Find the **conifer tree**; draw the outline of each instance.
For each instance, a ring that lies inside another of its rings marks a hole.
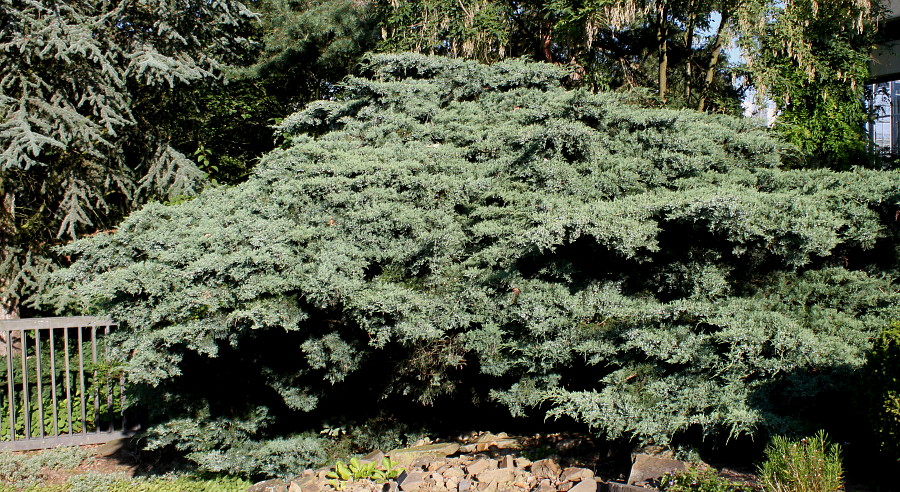
[[[447,406],[472,396],[507,406],[514,413],[576,419],[603,436],[665,443],[693,431],[724,437],[799,430],[846,408],[822,403],[850,386],[874,334],[900,313],[897,279],[900,196],[900,172],[857,169],[846,172],[784,169],[782,144],[751,121],[687,111],[648,108],[644,95],[565,90],[566,70],[549,64],[508,61],[490,64],[402,53],[368,58],[360,75],[344,80],[341,92],[286,118],[279,127],[285,144],[265,156],[247,183],[205,191],[193,200],[176,205],[151,204],[124,221],[118,231],[80,240],[66,250],[78,260],[60,275],[50,301],[112,315],[120,324],[118,343],[132,386],[155,418],[147,442],[181,449],[209,469],[248,472],[247,450],[283,446],[283,432],[310,430],[309,413],[350,393],[355,407],[373,408],[391,396]]]
[[[224,64],[247,42],[239,36],[253,14],[236,0],[188,1],[152,0],[137,2],[26,0],[0,1],[0,204],[0,319],[17,315],[20,297],[55,263],[50,246],[84,233],[109,228],[128,211],[149,199],[166,199],[195,193],[202,186],[203,174],[192,161],[171,146],[166,120],[174,117],[178,90],[218,78]]]

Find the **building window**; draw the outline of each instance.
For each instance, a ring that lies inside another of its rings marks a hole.
[[[868,134],[877,151],[887,154],[900,154],[900,80],[870,84],[866,88],[868,107],[872,119],[868,125]]]

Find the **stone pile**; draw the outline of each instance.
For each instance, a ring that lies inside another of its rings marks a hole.
[[[396,479],[381,483],[366,479],[351,481],[334,481],[327,476],[333,469],[306,470],[302,475],[289,480],[271,480],[254,484],[247,492],[512,492],[616,492],[639,491],[646,492],[650,489],[623,484],[601,481],[591,469],[573,466],[565,467],[553,458],[531,460],[523,456],[520,440],[501,434],[496,435],[485,433],[472,442],[454,443],[421,443],[413,447],[393,450],[386,453],[376,451],[360,459],[362,463],[373,462],[380,463],[386,455],[405,470]]]

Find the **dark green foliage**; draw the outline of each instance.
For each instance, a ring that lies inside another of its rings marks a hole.
[[[751,122],[691,112],[643,108],[640,95],[568,91],[559,86],[566,73],[551,65],[509,61],[491,65],[406,54],[372,56],[359,77],[346,79],[337,98],[314,103],[281,123],[285,146],[266,155],[249,180],[237,187],[214,189],[178,206],[149,205],[125,221],[117,232],[79,241],[66,250],[79,259],[61,275],[52,301],[110,314],[120,322],[130,378],[159,421],[150,438],[188,450],[219,450],[224,459],[252,441],[311,427],[305,413],[339,396],[352,380],[370,392],[348,396],[356,408],[395,395],[427,403],[446,397],[467,398],[479,387],[514,412],[574,418],[604,435],[666,442],[687,429],[730,435],[801,429],[822,409],[821,395],[846,390],[847,377],[861,366],[872,336],[899,312],[894,284],[900,174],[860,169],[843,172],[780,169],[780,144]]]
[[[246,28],[246,36],[253,41],[252,45],[227,73],[227,83],[211,84],[178,92],[176,101],[159,109],[170,114],[159,122],[171,137],[173,146],[196,161],[199,168],[207,173],[215,184],[233,184],[245,181],[261,155],[274,148],[273,124],[310,101],[331,94],[334,85],[348,74],[365,51],[374,46],[377,37],[366,3],[346,0],[317,1],[259,0],[251,3],[258,21]],[[177,112],[168,106],[177,106]]]
[[[183,111],[179,112],[179,119],[172,122],[173,144],[193,159],[201,170],[207,173],[214,184],[233,184],[246,180],[253,166],[262,154],[274,148],[275,142],[272,126],[276,120],[290,113],[264,80],[253,78],[234,78],[225,83],[208,86],[184,92],[181,101]]]
[[[869,405],[871,413],[872,423],[882,450],[888,459],[900,461],[900,322],[895,321],[875,338],[874,346],[867,355],[866,372],[866,385],[869,392]]]
[[[247,72],[265,86],[269,95],[286,104],[282,117],[296,110],[309,101],[327,96],[334,91],[334,87],[356,64],[364,53],[374,47],[377,40],[377,27],[371,18],[369,2],[348,0],[311,1],[307,0],[260,0],[253,6],[260,14],[258,33],[261,48],[255,64]]]
[[[225,64],[238,58],[248,41],[241,35],[253,15],[242,3],[230,0],[216,2],[153,0],[137,3],[80,1],[14,1],[0,2],[0,220],[0,318],[17,317],[21,298],[40,289],[45,273],[64,260],[50,252],[53,245],[85,233],[108,229],[130,211],[151,199],[170,199],[196,193],[204,186],[205,175],[191,159],[173,145],[173,128],[186,91],[219,79]]]

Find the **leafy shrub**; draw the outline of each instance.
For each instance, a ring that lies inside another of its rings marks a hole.
[[[319,431],[315,410],[345,406],[369,410],[395,397],[430,404],[442,398],[490,401],[507,406],[514,414],[574,418],[605,435],[666,443],[689,429],[734,435],[801,429],[824,408],[823,393],[845,391],[875,333],[900,312],[894,280],[900,173],[859,169],[848,172],[780,169],[782,146],[750,121],[683,111],[644,108],[633,95],[565,90],[560,67],[519,61],[486,64],[405,54],[372,56],[331,100],[316,102],[282,121],[283,147],[265,156],[245,184],[206,191],[194,200],[171,206],[151,204],[122,223],[116,232],[77,241],[65,252],[77,260],[61,273],[49,303],[110,315],[120,323],[119,343],[136,396],[150,409],[149,441],[183,449],[212,469],[236,469],[239,455],[231,453],[292,432]]]
[[[882,451],[895,460],[900,460],[900,322],[895,321],[876,338],[873,346],[867,357],[866,372],[866,380],[869,391],[871,414],[871,420],[879,441]]]
[[[760,478],[766,492],[831,492],[842,490],[843,469],[838,445],[829,443],[824,431],[820,431],[815,436],[795,441],[779,436],[775,436],[766,450],[766,460],[759,469]]]
[[[673,473],[667,473],[663,475],[657,488],[661,491],[668,492],[751,492],[750,488],[730,481],[717,475],[712,469],[708,468],[690,467],[684,471]]]

